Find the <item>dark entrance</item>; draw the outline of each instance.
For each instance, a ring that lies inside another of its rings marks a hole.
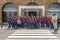
[[[16,6],[12,3],[5,3],[7,4],[3,5],[2,10],[2,22],[5,23],[7,22],[7,18],[9,17],[13,17],[17,15],[17,10]]]
[[[7,16],[6,12],[1,12],[3,13],[2,16],[2,22],[7,22]]]
[[[29,11],[28,14],[29,16],[33,15],[31,16],[37,16],[37,12],[35,11]]]

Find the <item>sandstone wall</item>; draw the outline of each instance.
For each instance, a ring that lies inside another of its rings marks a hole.
[[[14,3],[12,4],[16,5],[16,6],[18,10],[18,6],[25,6],[29,3],[31,2],[35,2],[36,3],[40,6],[44,5],[45,7],[45,13],[47,16],[47,10],[49,5],[55,2],[60,3],[60,0],[0,0],[0,24],[2,21],[2,9],[3,5],[9,2]],[[22,12],[23,12],[23,11],[22,10]],[[18,15],[18,12],[17,13]]]

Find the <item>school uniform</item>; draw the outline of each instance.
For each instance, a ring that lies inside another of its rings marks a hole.
[[[39,18],[36,18],[36,28],[40,28],[40,22]]]
[[[44,28],[45,26],[45,19],[43,17],[41,20],[41,27]]]
[[[46,25],[49,29],[50,21],[47,17],[45,21],[46,23]]]
[[[15,18],[12,18],[12,22],[11,20],[12,24],[12,28],[16,29],[15,28],[16,22]]]
[[[11,20],[12,22],[11,18],[8,18],[8,29],[9,29],[12,27]]]
[[[30,28],[34,28],[34,20],[32,19],[29,20]]]
[[[21,19],[19,17],[17,20],[17,28],[21,28]]]
[[[59,29],[60,24],[60,19],[57,20],[58,24],[57,23]]]
[[[26,17],[23,21],[24,21],[24,28],[27,28],[28,24],[27,19]]]

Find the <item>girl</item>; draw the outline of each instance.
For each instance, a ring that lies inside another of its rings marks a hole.
[[[17,25],[18,27],[16,28],[21,28],[21,19],[19,17],[17,20]]]

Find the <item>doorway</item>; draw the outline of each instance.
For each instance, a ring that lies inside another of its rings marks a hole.
[[[51,3],[53,4],[49,5],[48,10],[48,12],[47,16],[50,17],[54,14],[55,14],[59,17],[57,18],[60,18],[60,4],[58,3]]]
[[[5,23],[7,22],[7,17],[13,17],[17,15],[17,10],[16,6],[12,3],[5,3],[7,4],[3,5],[2,10],[2,22]]]
[[[37,12],[35,11],[29,11],[28,13],[28,17],[29,16],[33,15],[31,16],[37,16]]]

